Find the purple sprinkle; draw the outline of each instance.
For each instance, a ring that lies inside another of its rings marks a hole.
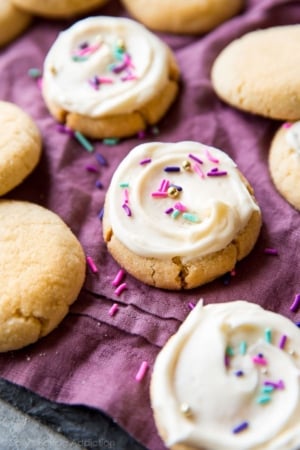
[[[180,167],[176,166],[166,166],[164,169],[165,172],[180,172]]]
[[[103,185],[101,181],[99,180],[97,180],[95,184],[95,186],[99,189],[103,189],[104,186]]]
[[[107,166],[108,165],[106,160],[103,155],[102,155],[98,153],[96,153],[95,156],[98,163],[103,166]]]
[[[297,322],[295,323],[297,327],[300,327],[300,322]]]
[[[235,375],[239,377],[243,376],[244,374],[245,373],[241,370],[239,370],[235,372]]]
[[[146,137],[146,132],[144,130],[140,130],[137,134],[137,137],[140,139],[142,139]]]
[[[286,343],[287,337],[286,335],[282,335],[279,343],[279,347],[280,349],[284,349]]]
[[[103,207],[98,214],[98,218],[101,220],[102,220],[104,213],[104,207]]]
[[[294,298],[294,300],[292,304],[289,309],[291,310],[289,311],[295,312],[293,313],[297,312],[300,305],[300,294],[296,294]]]
[[[227,175],[227,172],[225,171],[211,171],[207,173],[207,176],[223,176]]]
[[[244,430],[248,428],[249,425],[247,421],[243,422],[238,425],[235,428],[234,427],[232,431],[234,434],[239,433]]]
[[[285,388],[285,386],[283,380],[279,380],[278,382],[275,382],[267,380],[263,382],[265,386],[270,386],[276,388],[274,389],[279,389],[281,390]]]
[[[127,204],[125,202],[122,206],[122,207],[129,218],[132,214],[131,211],[131,210]]]
[[[228,368],[230,364],[230,356],[227,354],[225,354],[224,359],[225,367]]]
[[[166,210],[165,211],[166,214],[170,214],[175,210],[171,207]]]
[[[265,248],[264,251],[265,254],[272,255],[278,255],[278,251],[274,248]]]
[[[61,132],[62,133],[70,135],[68,136],[74,137],[74,131],[68,127],[62,124],[57,124],[56,127],[57,131]]]
[[[210,172],[218,172],[219,169],[217,167],[213,167],[215,168],[212,168]]]
[[[92,165],[87,165],[86,168],[87,171],[90,172],[95,173],[99,173],[98,169],[96,169],[98,168]]]
[[[195,304],[193,302],[189,302],[188,305],[191,310],[193,310],[195,308]]]
[[[203,161],[194,155],[192,154],[187,155],[193,160],[201,164],[203,164]]]
[[[170,184],[170,187],[174,187],[179,191],[181,192],[183,189],[182,187],[174,184]]]
[[[139,164],[142,165],[150,163],[152,161],[151,158],[147,158],[142,160],[141,160]]]
[[[87,41],[83,41],[85,42],[82,42],[79,46],[80,49],[84,49],[88,47],[89,47],[89,43]]]

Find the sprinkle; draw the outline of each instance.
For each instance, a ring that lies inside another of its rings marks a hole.
[[[131,210],[127,204],[125,202],[122,206],[122,207],[124,210],[127,216],[130,217],[132,214]]]
[[[265,254],[277,256],[278,254],[278,253],[277,249],[273,248],[265,248],[264,251]]]
[[[171,215],[173,219],[175,219],[180,215],[180,211],[178,210],[173,210],[172,214]]]
[[[40,78],[42,75],[42,73],[40,69],[36,68],[30,68],[28,71],[28,76],[35,79],[38,78]]]
[[[171,207],[166,210],[165,211],[166,214],[171,214],[174,210],[175,209]]]
[[[240,424],[233,428],[232,432],[235,434],[239,433],[243,431],[249,427],[248,421],[247,423],[246,421],[241,423]]]
[[[143,361],[135,377],[135,380],[138,382],[142,381],[149,367],[148,363],[145,361]]]
[[[102,140],[102,142],[104,145],[108,145],[110,146],[118,144],[120,140],[119,138],[106,138]]]
[[[279,346],[280,349],[284,349],[286,343],[287,337],[286,335],[282,335],[280,339]]]
[[[283,126],[283,128],[287,129],[291,127],[292,125],[293,124],[289,122],[285,122],[282,126]]]
[[[244,372],[241,370],[239,370],[234,373],[237,377],[240,377],[244,375]]]
[[[62,133],[67,134],[72,137],[74,137],[74,131],[70,128],[65,125],[61,124],[57,124],[56,127],[57,131],[61,132]]]
[[[199,217],[197,215],[190,213],[186,213],[185,211],[182,216],[184,219],[194,223],[198,223],[199,221]]]
[[[96,159],[99,164],[103,166],[107,166],[108,165],[106,160],[102,154],[98,153],[96,153],[95,156]]]
[[[267,343],[271,343],[272,341],[272,332],[270,328],[266,328],[265,331],[265,339]]]
[[[189,302],[188,305],[188,306],[192,311],[195,307],[195,304],[193,302]]]
[[[166,198],[168,196],[167,192],[154,192],[150,194],[152,195],[151,196],[154,198]]]
[[[263,395],[259,396],[256,400],[256,403],[260,404],[264,404],[268,403],[271,399],[270,395]]]
[[[115,302],[109,310],[109,315],[112,317],[116,314],[119,308],[117,304]]]
[[[267,360],[264,358],[258,355],[252,358],[253,363],[259,365],[263,365],[263,366],[267,365]]]
[[[146,158],[142,160],[141,160],[139,164],[142,165],[144,165],[149,163],[153,160],[150,158]]]
[[[98,44],[94,45],[89,45],[82,47],[81,46],[79,51],[78,49],[76,53],[74,56],[83,56],[90,55],[94,53],[99,49],[100,45]]]
[[[129,183],[127,182],[123,182],[119,184],[119,187],[124,188],[128,188],[129,187]]]
[[[233,269],[230,271],[230,275],[234,277],[235,275],[236,277],[236,271],[237,270]]]
[[[215,163],[219,163],[219,160],[217,158],[213,157],[211,153],[210,153],[208,149],[205,149],[205,153],[208,160]]]
[[[99,189],[103,189],[103,187],[104,187],[102,182],[99,180],[97,180],[95,184],[95,186]]]
[[[241,341],[239,348],[239,351],[241,355],[245,355],[247,351],[247,342],[245,341]]]
[[[298,327],[300,327],[300,322],[296,322],[295,325]]]
[[[164,169],[165,172],[180,172],[180,170],[181,170],[179,166],[166,166]]]
[[[40,90],[42,90],[43,84],[43,78],[41,77],[37,79],[37,85]]]
[[[122,77],[121,76],[121,81],[124,82],[129,81],[133,81],[137,79],[138,77],[135,75],[130,73],[126,75]]]
[[[175,203],[174,208],[182,212],[183,212],[187,211],[187,207],[180,202],[176,202],[178,203]]]
[[[227,175],[227,172],[225,171],[210,171],[209,173],[208,171],[206,175],[211,177],[216,176],[223,176]]]
[[[98,269],[92,258],[93,257],[87,256],[86,259],[88,265],[93,273],[98,273]]]
[[[274,386],[268,385],[264,385],[261,390],[262,393],[270,393],[274,391]]]
[[[159,133],[159,128],[156,126],[152,126],[151,129],[151,133],[154,135],[158,135]]]
[[[76,138],[80,143],[88,152],[92,152],[94,149],[93,145],[87,140],[83,134],[78,131],[76,131],[75,130],[74,135]]]
[[[200,164],[203,164],[203,161],[199,158],[192,154],[187,155],[190,156],[188,157]]]
[[[173,187],[177,189],[177,191],[181,192],[183,189],[182,187],[174,184],[170,184],[170,187]]]
[[[168,189],[170,185],[170,182],[168,180],[164,179],[163,179],[158,190],[160,192],[166,192]]]
[[[121,295],[122,292],[127,289],[127,285],[124,281],[124,283],[120,284],[116,289],[114,292],[117,296]]]
[[[279,380],[278,382],[275,382],[267,380],[264,382],[264,386],[271,386],[275,389],[279,389],[281,390],[285,388],[285,386],[283,380]]]
[[[90,172],[95,173],[99,173],[98,169],[96,169],[98,168],[92,165],[87,165],[86,168],[87,171]]]
[[[289,309],[293,312],[297,312],[300,305],[300,294],[296,294],[294,298],[294,300],[292,304]]]
[[[200,166],[198,165],[200,164],[195,163],[197,164],[194,164],[192,168],[193,168],[193,170],[201,177],[199,178],[204,178],[205,176],[205,175],[202,170]]]
[[[112,280],[112,285],[116,287],[121,283],[125,276],[126,272],[122,269],[120,269],[117,274],[113,281]]]
[[[142,139],[146,137],[146,132],[144,130],[140,130],[137,134],[137,137],[140,139]]]
[[[129,192],[127,188],[125,188],[123,192],[124,196],[124,203],[127,204],[129,203]]]
[[[226,368],[228,368],[230,365],[230,356],[227,354],[225,354],[224,359],[224,363]]]
[[[234,356],[234,351],[232,347],[231,346],[227,346],[226,351],[226,355],[230,356]]]
[[[72,56],[72,60],[75,62],[83,62],[88,60],[88,57],[87,56],[73,55]]]
[[[102,220],[104,213],[104,207],[103,207],[98,214],[98,218],[101,220]]]

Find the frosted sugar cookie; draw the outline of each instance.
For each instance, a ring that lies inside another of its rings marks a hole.
[[[124,159],[114,173],[105,201],[103,224],[104,239],[110,252],[117,262],[136,278],[147,284],[166,289],[189,289],[208,282],[233,269],[237,261],[245,257],[254,246],[261,226],[261,214],[251,188],[234,163],[223,151],[194,142],[187,141],[176,143],[150,143],[137,146]]]
[[[271,145],[269,156],[269,168],[272,179],[279,193],[293,206],[298,210],[300,210],[300,121],[293,123],[287,123],[280,127],[275,135]]]
[[[178,69],[170,49],[158,38],[141,25],[129,19],[110,17],[92,17],[78,22],[66,31],[60,34],[47,55],[44,66],[43,91],[44,98],[50,111],[57,120],[64,123],[71,128],[93,138],[116,137],[129,136],[146,128],[148,124],[154,124],[163,116],[175,98],[178,90]]]
[[[70,306],[76,299],[83,283],[85,275],[85,257],[80,243],[67,226],[56,214],[35,204],[26,202],[7,200],[0,200],[0,326],[0,352],[18,349],[34,342],[46,335],[56,327],[68,312]]]
[[[71,16],[78,15],[85,13],[94,9],[101,6],[107,2],[107,0],[48,0],[44,1],[38,0],[12,0],[13,3],[20,8],[33,14],[50,18],[66,18]]]
[[[298,349],[300,345],[300,331],[293,322],[279,314],[264,310],[260,306],[244,301],[236,301],[204,306],[199,303],[183,323],[175,335],[170,338],[157,357],[154,367],[151,383],[151,400],[157,427],[167,447],[173,450],[242,450],[295,450],[300,448],[300,385],[299,378],[300,362]]]
[[[0,46],[7,44],[13,40],[27,28],[31,21],[31,15],[21,10],[14,5],[11,0],[1,0],[0,5]]]
[[[150,28],[155,30],[175,33],[196,34],[204,33],[214,28],[221,23],[238,13],[244,4],[244,0],[176,0],[176,3],[172,0],[165,0],[162,2],[158,0],[121,0],[133,17],[134,17]]]
[[[274,27],[267,29],[253,31],[230,43],[217,57],[212,68],[212,80],[214,88],[219,97],[233,106],[252,113],[275,119],[288,120],[296,120],[300,118],[300,80],[297,69],[300,64],[300,25],[290,25]]]
[[[17,106],[8,102],[0,101],[0,146],[1,150],[0,167],[0,195],[3,195],[21,183],[32,171],[36,166],[39,160],[41,152],[41,135],[36,125],[29,115]]]

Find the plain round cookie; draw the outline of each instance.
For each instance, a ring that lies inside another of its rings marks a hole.
[[[235,163],[222,151],[196,142],[186,141],[175,143],[150,143],[137,146],[124,159],[114,173],[105,200],[103,222],[103,234],[108,250],[116,261],[129,273],[142,282],[155,287],[172,290],[189,289],[202,285],[232,270],[238,261],[245,257],[252,249],[257,239],[261,225],[261,212],[255,200],[252,188],[236,167]]]
[[[82,247],[76,237],[67,226],[56,214],[38,205],[26,202],[9,200],[0,200],[0,348],[1,352],[18,349],[36,341],[50,332],[58,325],[68,312],[70,306],[76,299],[82,286],[85,276],[85,258]]]
[[[3,195],[18,185],[31,173],[38,163],[40,157],[42,144],[40,132],[31,117],[20,108],[14,104],[8,102],[0,101],[0,146],[1,150],[0,167],[0,195]]]
[[[197,34],[204,33],[209,31],[230,18],[239,12],[244,4],[244,0],[165,0],[162,2],[158,0],[122,0],[124,5],[133,17],[143,23],[151,29],[164,32],[191,34]]]
[[[300,389],[299,380],[300,358],[297,350],[300,344],[300,331],[291,320],[281,315],[264,309],[254,303],[238,300],[225,303],[203,305],[201,300],[187,317],[178,330],[162,348],[155,361],[150,386],[150,395],[155,421],[159,432],[167,448],[174,450],[251,450],[298,449],[300,445]]]
[[[102,6],[109,0],[41,0],[12,0],[13,3],[18,7],[32,14],[49,18],[67,18],[71,16],[80,15]]]
[[[272,180],[276,188],[283,198],[295,208],[300,211],[300,138],[300,122],[296,122],[295,124],[285,124],[280,127],[276,133],[272,141],[269,153],[269,169]],[[290,135],[295,135],[295,143],[293,143],[293,138],[289,139]]]
[[[300,119],[300,80],[297,69],[300,64],[300,25],[288,25],[253,31],[235,40],[225,47],[217,57],[213,65],[211,75],[213,86],[217,95],[227,103],[242,110],[274,119],[278,119],[286,121]]]
[[[13,40],[25,30],[29,25],[31,21],[32,16],[28,13],[19,9],[13,4],[12,0],[1,0],[0,5],[0,46],[6,45]]]
[[[46,105],[53,116],[68,127],[92,138],[127,137],[135,134],[158,122],[165,114],[177,96],[178,88],[179,70],[173,54],[165,43],[139,23],[129,19],[104,16],[99,16],[81,20],[59,35],[50,50],[45,60],[42,92]]]

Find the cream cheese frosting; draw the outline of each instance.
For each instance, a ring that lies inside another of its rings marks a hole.
[[[298,156],[300,156],[300,121],[298,121],[294,123],[288,128],[286,135],[286,141],[290,146],[293,150],[295,150]]]
[[[300,361],[298,352],[300,347],[300,330],[294,323],[281,315],[265,310],[259,306],[245,301],[232,302],[203,306],[201,301],[189,315],[177,332],[167,343],[158,356],[155,363],[151,386],[151,400],[157,422],[167,438],[167,446],[171,447],[180,444],[189,448],[205,450],[295,450],[300,448],[300,390],[299,377]]]
[[[48,99],[59,108],[91,117],[100,117],[133,112],[149,100],[167,84],[169,72],[169,51],[166,45],[157,37],[143,26],[130,19],[105,16],[85,18],[58,35],[45,60],[43,75],[43,90]]]
[[[114,234],[125,246],[138,255],[163,259],[178,256],[182,257],[183,263],[225,248],[247,224],[253,213],[259,209],[232,159],[226,154],[218,149],[190,141],[174,143],[162,143],[158,142],[139,145],[132,150],[121,163],[113,175],[108,193],[108,215]]]

